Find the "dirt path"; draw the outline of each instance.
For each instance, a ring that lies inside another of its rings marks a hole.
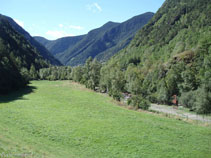
[[[169,114],[174,115],[187,119],[199,121],[206,123],[209,123],[210,125],[211,121],[211,116],[207,116],[199,115],[187,112],[186,112],[183,110],[178,109],[174,108],[171,106],[159,105],[155,104],[151,104],[150,110],[151,110],[155,111]]]

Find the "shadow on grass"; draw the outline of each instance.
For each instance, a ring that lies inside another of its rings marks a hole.
[[[37,88],[33,86],[26,86],[26,87],[10,93],[6,95],[0,95],[0,103],[6,103],[16,100],[20,99],[24,99],[23,96],[30,93],[35,92],[33,91]]]

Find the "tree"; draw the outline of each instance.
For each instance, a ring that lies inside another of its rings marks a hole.
[[[99,84],[101,92],[108,92],[111,87],[111,81],[109,73],[110,73],[108,68],[107,68],[105,64],[101,69],[100,72],[100,82],[99,80],[100,83]]]
[[[76,66],[78,67],[74,67],[71,74],[73,81],[78,82],[80,82],[81,84],[82,80],[83,70],[81,66]]]
[[[171,93],[169,93],[167,86],[166,81],[163,79],[160,84],[159,83],[157,90],[158,88],[157,97],[157,101],[162,104],[169,104],[170,103],[171,95],[172,97]]]
[[[130,65],[129,65],[125,73],[126,85],[126,87],[125,85],[127,91],[135,95],[140,94],[144,91],[142,91],[142,87],[143,79],[141,71],[134,65],[132,64]]]
[[[206,86],[202,86],[204,87],[199,88],[196,93],[197,94],[195,106],[196,112],[199,113],[204,114],[211,113],[211,90],[210,92]]]
[[[99,86],[100,77],[100,73],[101,65],[96,59],[94,59],[91,64],[91,69],[89,73],[89,80],[90,84],[89,85],[91,89],[95,90],[95,88]]]
[[[82,82],[81,83],[85,84],[86,87],[89,88],[92,86],[88,84],[90,84],[89,78],[90,79],[91,64],[93,60],[92,61],[92,57],[89,57],[86,61],[85,65],[83,67],[83,71]]]
[[[186,71],[181,72],[181,75],[183,82],[179,84],[179,87],[180,91],[185,92],[191,91],[192,90],[196,90],[198,87],[197,81],[195,75],[194,71],[189,68],[190,69],[186,69]]]
[[[30,72],[29,70],[30,75],[30,79],[33,80],[37,79],[38,78],[38,74],[35,68],[34,64],[32,64],[30,68]]]
[[[145,99],[140,95],[134,95],[128,100],[128,104],[133,106],[137,109],[142,108],[140,109],[147,110],[150,106],[149,100],[148,102],[146,99]]]

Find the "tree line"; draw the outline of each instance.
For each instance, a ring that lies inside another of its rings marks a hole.
[[[83,84],[88,88],[98,92],[107,93],[111,96],[116,100],[121,101],[119,100],[124,99],[124,93],[129,94],[129,93],[133,94],[131,98],[128,99],[128,104],[132,105],[136,108],[148,109],[150,104],[149,103],[149,102],[140,95],[138,90],[134,84],[137,84],[135,83],[130,83],[134,85],[131,85],[127,84],[127,86],[125,85],[126,81],[123,73],[118,71],[113,71],[110,73],[108,75],[106,71],[105,73],[105,65],[99,62],[95,59],[93,60],[91,57],[86,60],[86,62],[84,66],[71,67],[67,66],[54,66],[47,68],[43,68],[38,71],[29,71],[31,72],[35,72],[29,75],[35,77],[32,79],[49,80],[72,80],[81,84]],[[137,80],[134,81],[137,82]]]
[[[167,104],[171,105],[174,94],[178,96],[179,104],[199,113],[211,113],[211,70],[211,59],[208,51],[210,46],[204,41],[200,50],[199,56],[204,56],[207,54],[206,58],[199,60],[198,58],[194,59],[204,63],[200,70],[198,70],[198,63],[192,62],[192,65],[186,64],[194,57],[193,52],[189,51],[185,52],[179,56],[173,58],[169,64],[159,64],[148,72],[144,72],[143,66],[130,63],[126,69],[120,66],[120,63],[116,62],[100,63],[96,59],[88,58],[84,66],[70,67],[66,66],[62,67],[53,67],[40,69],[37,73],[38,79],[53,80],[71,80],[83,84],[90,89],[108,94],[118,101],[124,99],[125,95],[130,95],[130,97],[127,101],[128,105],[132,105],[136,108],[148,109],[150,104],[149,103]],[[203,76],[199,76],[200,73]]]

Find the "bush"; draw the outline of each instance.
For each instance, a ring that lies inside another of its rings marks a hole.
[[[211,92],[207,91],[205,87],[201,87],[195,91],[190,91],[182,94],[180,98],[179,99],[179,104],[180,104],[186,107],[191,109],[192,110],[198,112],[196,113],[205,114],[211,113]]]
[[[148,100],[152,103],[158,103],[157,95],[158,94],[154,93],[150,95],[148,97],[147,95],[147,100]]]
[[[211,113],[211,93],[209,91],[205,91],[207,90],[203,87],[204,88],[200,88],[195,92],[197,92],[196,95],[198,96],[196,100],[195,106],[196,112],[202,114],[206,114]]]
[[[112,96],[115,100],[120,101],[122,96],[121,93],[116,90],[113,90],[112,92]]]
[[[179,99],[179,104],[192,110],[195,110],[196,96],[196,91],[190,91],[188,92],[182,93],[181,97]]]
[[[141,96],[139,95],[134,95],[136,96],[132,96],[129,100],[128,98],[128,105],[131,105],[138,109],[141,108],[139,109],[147,110],[150,106],[150,105],[149,101],[145,99]]]

